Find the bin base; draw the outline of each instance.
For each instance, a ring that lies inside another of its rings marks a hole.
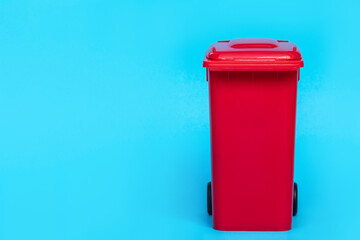
[[[213,228],[216,230],[221,231],[287,231],[291,230],[291,226],[285,227],[218,227],[214,226]]]
[[[264,226],[222,226],[214,225],[213,229],[220,231],[286,231],[291,230],[291,225],[289,226]],[[207,187],[207,210],[209,215],[212,216],[212,191],[211,182],[208,182]],[[298,196],[297,183],[294,183],[293,194],[293,216],[296,216],[297,212],[298,204]]]

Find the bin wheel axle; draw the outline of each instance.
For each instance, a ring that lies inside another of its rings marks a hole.
[[[293,202],[293,216],[296,216],[297,215],[298,205],[298,194],[297,183],[294,183],[294,187]]]
[[[207,211],[210,216],[212,216],[212,195],[211,186],[211,182],[208,182],[207,187]]]

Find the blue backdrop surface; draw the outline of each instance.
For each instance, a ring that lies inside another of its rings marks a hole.
[[[209,1],[113,1],[77,0],[47,1],[43,0],[19,1],[2,0],[0,4],[0,239],[273,239],[351,239],[358,235],[360,223],[359,185],[360,177],[360,116],[359,39],[360,1]],[[299,212],[293,223],[293,230],[286,232],[222,232],[213,230],[211,219],[206,213],[206,184],[210,179],[210,156],[208,92],[202,61],[205,50],[212,42],[243,37],[263,37],[293,41],[299,46],[305,62],[298,89],[295,178],[299,185]]]

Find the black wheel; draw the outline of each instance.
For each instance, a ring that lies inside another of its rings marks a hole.
[[[207,211],[210,216],[212,216],[212,194],[211,187],[211,183],[210,181],[207,185]]]
[[[296,216],[297,215],[298,205],[298,192],[297,185],[298,184],[294,183],[294,188],[293,203],[293,216]]]

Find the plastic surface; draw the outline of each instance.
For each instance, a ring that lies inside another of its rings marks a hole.
[[[245,71],[242,64],[233,59],[229,64],[230,68],[226,65],[222,66],[224,70],[208,68],[207,73],[209,84],[210,105],[212,188],[212,211],[214,228],[220,230],[269,231],[281,231],[291,229],[293,210],[293,191],[295,131],[296,103],[298,75],[298,67],[287,71],[280,66],[284,63],[273,64],[273,68],[278,71],[262,71],[249,65],[249,69],[257,69],[252,71]],[[246,54],[255,58],[253,65],[264,65],[258,53],[251,54],[248,45],[241,45],[254,43],[254,51],[258,51],[260,46],[265,49],[276,49],[280,48],[272,45],[273,41],[267,40],[263,42],[245,40],[228,41],[236,46],[233,51],[240,56],[239,49],[247,49]],[[285,51],[280,54],[275,53],[272,57],[270,53],[265,53],[268,58],[276,59],[280,56],[292,56]],[[233,67],[234,62],[240,67],[237,72]],[[226,53],[226,56],[235,56],[235,54]],[[298,63],[303,60],[295,59]]]
[[[229,41],[220,41],[211,45],[206,52],[203,64],[203,66],[215,71],[222,71],[226,70],[231,71],[247,70],[270,71],[276,70],[277,71],[283,71],[296,70],[300,67],[303,67],[303,62],[300,51],[296,45],[287,41],[268,39],[236,39]]]

